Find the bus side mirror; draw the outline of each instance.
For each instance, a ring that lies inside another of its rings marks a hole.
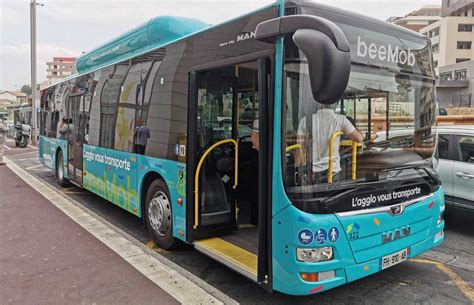
[[[338,49],[330,38],[325,34],[316,30],[306,29],[298,29],[293,36],[293,41],[300,50],[306,56],[308,63],[309,75],[313,98],[319,103],[329,105],[338,102],[342,97],[346,89],[348,82],[350,73],[351,61],[350,51],[342,51]]]
[[[347,86],[350,73],[351,61],[350,49],[348,41],[345,35],[339,27],[334,23],[324,18],[316,16],[303,14],[299,15],[284,16],[265,21],[257,25],[255,39],[268,42],[274,41],[276,37],[284,35],[289,38],[291,37],[296,45],[306,57],[308,62],[310,82],[314,99],[318,102],[324,104],[333,104],[339,101],[343,95]]]

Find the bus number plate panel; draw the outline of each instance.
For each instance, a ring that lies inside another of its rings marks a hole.
[[[380,262],[381,268],[381,270],[383,270],[407,260],[408,258],[408,248],[398,252],[382,257]]]

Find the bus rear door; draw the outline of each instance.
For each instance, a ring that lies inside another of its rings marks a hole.
[[[82,187],[83,181],[83,147],[85,131],[85,111],[84,94],[74,95],[69,97],[66,107],[67,114],[66,118],[69,120],[68,137],[68,175],[71,182]]]

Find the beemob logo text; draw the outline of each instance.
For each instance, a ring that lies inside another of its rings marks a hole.
[[[357,51],[357,56],[366,58],[367,56],[371,59],[377,59],[381,61],[385,61],[393,63],[405,65],[414,66],[416,61],[415,56],[410,48],[406,50],[398,48],[400,46],[393,47],[389,43],[386,47],[386,45],[378,45],[373,43],[368,44],[358,36]]]

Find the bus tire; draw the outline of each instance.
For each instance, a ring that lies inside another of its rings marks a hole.
[[[176,239],[173,236],[172,208],[171,199],[166,183],[162,179],[157,179],[151,183],[147,191],[145,202],[145,220],[148,230],[153,237],[157,246],[164,249],[169,249],[174,247],[176,243]]]
[[[64,176],[64,163],[62,153],[60,150],[57,154],[55,170],[56,177],[59,185],[62,187],[64,187],[68,186],[68,182],[66,178]]]

